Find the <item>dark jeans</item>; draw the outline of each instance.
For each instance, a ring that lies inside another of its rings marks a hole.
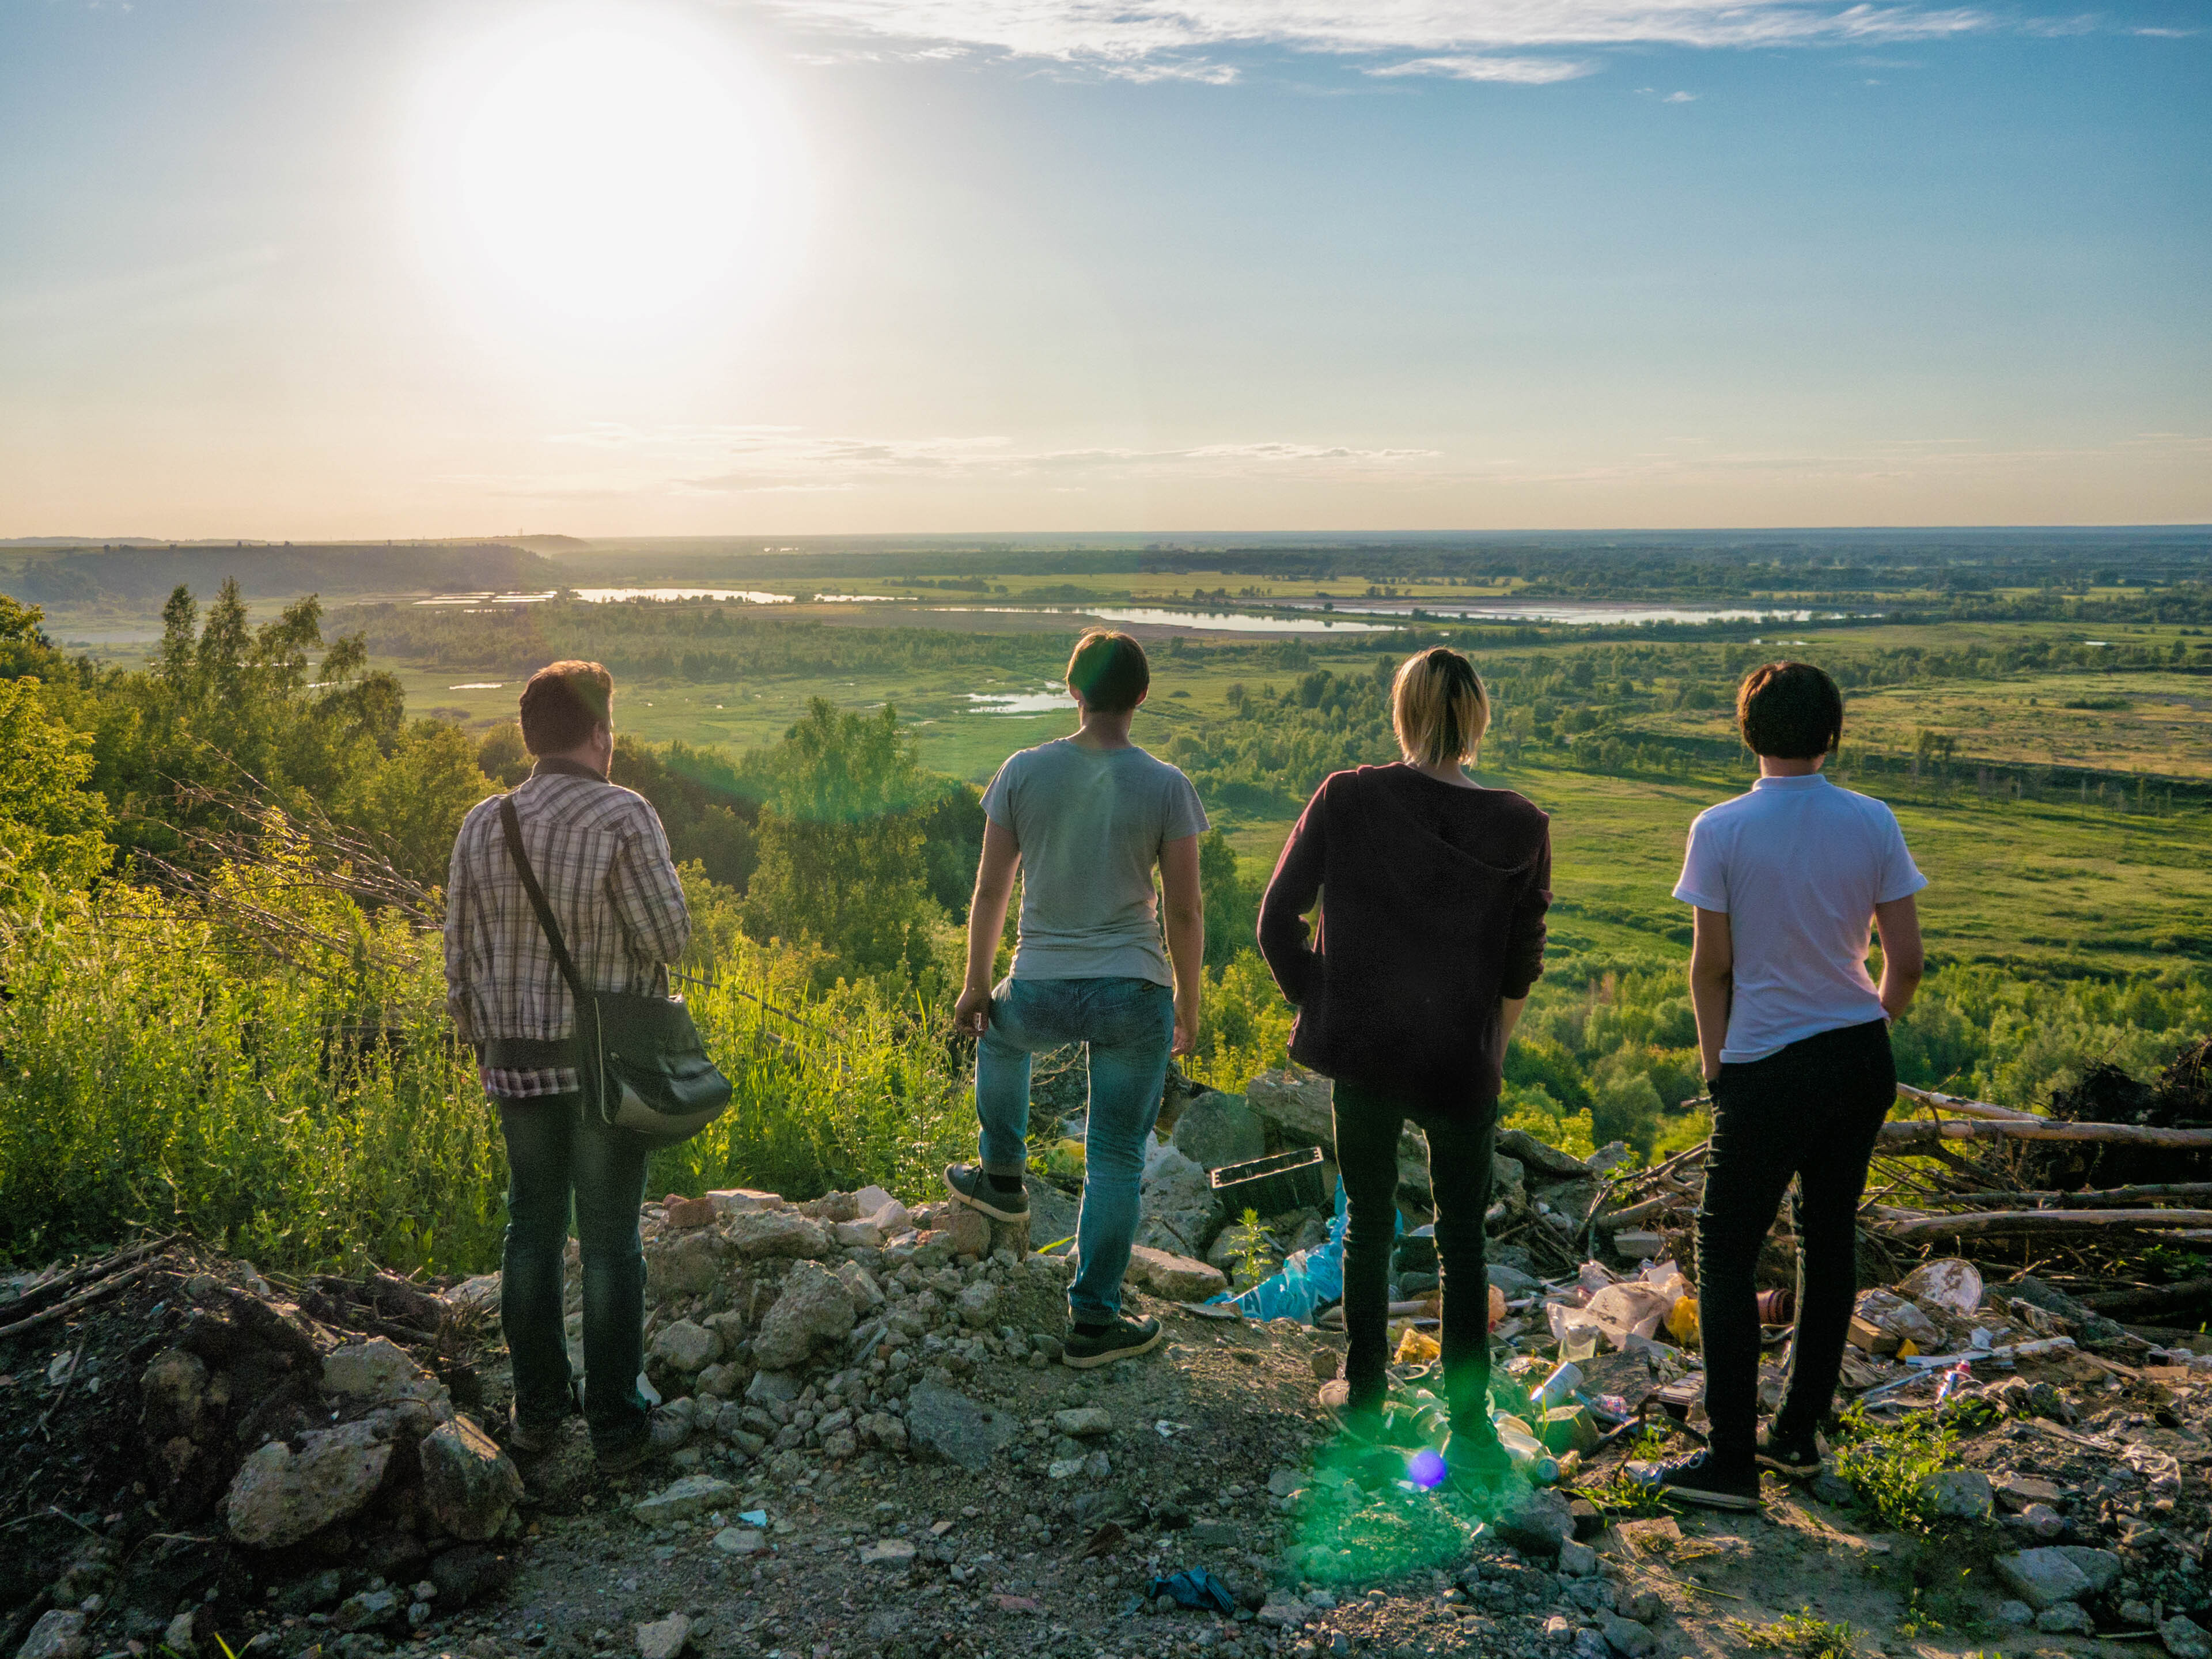
[[[1778,1435],[1810,1431],[1830,1409],[1856,1291],[1856,1218],[1877,1132],[1897,1094],[1887,1022],[1876,1021],[1814,1035],[1755,1062],[1723,1065],[1711,1089],[1715,1124],[1698,1225],[1699,1319],[1706,1372],[1705,1404],[1717,1457],[1748,1460],[1755,1447],[1759,1338],[1753,1273],[1759,1255],[1792,1176],[1798,1182],[1794,1206],[1799,1253],[1796,1330],[1787,1394],[1772,1425]]]
[[[1402,1126],[1409,1120],[1425,1135],[1437,1208],[1436,1244],[1443,1294],[1442,1346],[1446,1396],[1455,1438],[1480,1443],[1495,1438],[1485,1404],[1489,1383],[1488,1300],[1483,1222],[1492,1190],[1496,1113],[1492,1102],[1455,1113],[1433,1109],[1391,1094],[1340,1080],[1334,1086],[1334,1129],[1339,1166],[1347,1202],[1344,1307],[1348,1343],[1345,1374],[1354,1410],[1379,1409],[1387,1391],[1389,1276],[1395,1227],[1398,1148]]]
[[[606,1126],[581,1111],[580,1096],[567,1095],[522,1101],[496,1101],[510,1165],[509,1217],[504,1245],[500,1315],[513,1365],[518,1416],[541,1419],[565,1416],[572,1407],[571,1370],[563,1329],[564,1261],[572,1189],[582,1267],[586,1413],[594,1446],[617,1447],[647,1432],[647,1409],[635,1383],[641,1367],[645,1272],[638,1224],[649,1146],[641,1138]]]

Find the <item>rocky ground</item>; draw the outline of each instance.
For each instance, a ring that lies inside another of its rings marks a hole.
[[[1887,1524],[1880,1468],[1792,1486],[1770,1477],[1761,1514],[1668,1514],[1630,1498],[1615,1476],[1632,1452],[1687,1447],[1698,1424],[1692,1353],[1638,1336],[1585,1363],[1587,1401],[1541,1423],[1563,1468],[1557,1482],[1484,1504],[1418,1486],[1403,1456],[1358,1455],[1334,1436],[1314,1397],[1339,1360],[1341,1338],[1304,1324],[1225,1320],[1190,1305],[1223,1279],[1202,1261],[1140,1253],[1130,1301],[1168,1328],[1153,1354],[1087,1373],[1057,1363],[1067,1263],[954,1206],[908,1207],[874,1189],[795,1205],[745,1192],[647,1206],[656,1460],[623,1480],[599,1478],[579,1426],[549,1455],[518,1461],[504,1445],[508,1377],[495,1328],[495,1282],[289,1281],[185,1242],[0,1286],[0,1655],[470,1656],[537,1653],[913,1659],[935,1655],[1230,1656],[1243,1659],[1472,1652],[1598,1659],[1772,1651],[1816,1656],[2145,1653],[2212,1659],[2202,1632],[2212,1375],[2176,1336],[2159,1346],[2027,1279],[1965,1294],[1939,1275],[1867,1295],[1863,1321],[1949,1341],[2066,1341],[1954,1376],[1948,1417],[1959,1437],[1925,1492],[1934,1518]],[[1534,1384],[1553,1365],[1553,1323],[1608,1317],[1626,1263],[1538,1282],[1526,1252],[1492,1273],[1518,1305],[1498,1331],[1501,1400]],[[1149,1210],[1250,1139],[1218,1110],[1160,1158]],[[1576,1224],[1575,1171],[1540,1147],[1505,1172],[1550,1195],[1516,1212],[1559,1240]],[[1898,1358],[1857,1355],[1853,1385],[1924,1407],[1936,1383]],[[1413,1443],[1430,1370],[1414,1343],[1396,1374]]]

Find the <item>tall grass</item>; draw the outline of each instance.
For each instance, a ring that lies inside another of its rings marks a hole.
[[[268,1267],[346,1267],[367,1259],[403,1269],[467,1272],[497,1264],[507,1170],[495,1117],[446,1017],[439,939],[388,912],[377,920],[328,886],[280,832],[264,862],[226,867],[192,900],[114,884],[96,896],[46,891],[0,917],[0,1257],[27,1261],[112,1239],[132,1226],[185,1229]],[[763,1185],[798,1197],[873,1181],[910,1197],[932,1188],[938,1164],[973,1152],[975,1128],[945,1015],[865,985],[811,994],[809,957],[738,939],[720,940],[708,988],[690,988],[709,1048],[738,1085],[731,1111],[693,1141],[655,1155],[652,1191]]]
[[[398,926],[379,927],[354,911],[347,954],[302,937],[288,960],[258,953],[199,906],[118,885],[95,901],[79,894],[45,896],[7,917],[0,947],[0,1254],[20,1261],[111,1238],[131,1225],[185,1229],[268,1265],[343,1264],[365,1255],[400,1267],[477,1265],[495,1252],[505,1165],[495,1126],[445,1023],[437,957]],[[216,880],[234,889],[266,873],[225,871]]]

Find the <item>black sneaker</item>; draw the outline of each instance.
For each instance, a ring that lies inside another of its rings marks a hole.
[[[1815,1434],[1811,1431],[1784,1435],[1771,1429],[1760,1438],[1756,1455],[1757,1465],[1774,1470],[1792,1480],[1806,1480],[1820,1474],[1823,1456]]]
[[[1510,1485],[1516,1473],[1509,1453],[1494,1437],[1481,1439],[1455,1432],[1448,1437],[1443,1453],[1447,1471],[1446,1483],[1449,1490],[1462,1496],[1477,1498],[1492,1498],[1504,1492]]]
[[[1627,1469],[1632,1478],[1661,1496],[1705,1507],[1734,1510],[1758,1510],[1761,1504],[1757,1463],[1747,1461],[1739,1468],[1717,1462],[1709,1449],[1700,1449],[1684,1456],[1660,1462],[1631,1464]]]
[[[1025,1179],[1011,1193],[1000,1190],[980,1166],[960,1164],[947,1166],[943,1174],[947,1190],[955,1200],[1000,1222],[1013,1223],[1025,1221],[1029,1216]]]
[[[1161,1341],[1164,1331],[1157,1317],[1134,1321],[1123,1317],[1103,1329],[1087,1331],[1072,1327],[1063,1342],[1062,1364],[1075,1369],[1096,1368],[1149,1352]]]

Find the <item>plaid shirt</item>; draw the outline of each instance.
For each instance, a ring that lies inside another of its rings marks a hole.
[[[581,977],[597,991],[666,994],[666,964],[678,961],[690,940],[690,917],[662,825],[650,803],[574,762],[541,759],[530,778],[512,792],[526,850]],[[480,1045],[501,1038],[555,1042],[574,1034],[574,1003],[509,855],[497,795],[472,808],[457,836],[449,871],[445,938],[447,1009],[463,1036]],[[573,1066],[484,1066],[481,1074],[489,1093],[506,1098],[528,1098],[575,1091],[580,1082]]]

